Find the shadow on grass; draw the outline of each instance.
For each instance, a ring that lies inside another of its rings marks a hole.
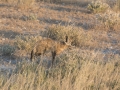
[[[90,2],[89,0],[83,0],[85,1],[81,0],[82,1],[77,0],[79,1],[64,1],[59,4],[62,4],[69,5],[82,7],[86,7]]]
[[[5,4],[0,4],[0,8],[5,7],[13,7],[11,5]]]
[[[42,20],[42,22],[50,24],[50,25],[55,24],[59,24],[64,25],[68,23],[68,22],[60,20],[53,19],[45,18],[39,18],[40,23]]]
[[[51,2],[52,3],[60,5],[69,5],[74,6],[85,7],[92,1],[90,0],[83,0],[85,1],[81,0],[82,1],[78,0],[76,1],[72,0],[68,0],[60,1],[61,0],[57,1]],[[50,3],[49,1],[48,3]],[[46,2],[47,2],[47,1],[46,0]]]
[[[50,9],[57,10],[58,11],[62,11],[71,12],[71,11],[75,12],[88,13],[90,12],[85,8],[66,8],[62,6],[53,6],[55,7],[50,7]]]
[[[12,39],[16,37],[18,35],[20,35],[20,33],[10,30],[0,30],[0,36],[3,36],[5,38]]]
[[[89,21],[83,22],[83,20],[82,19],[78,18],[79,19],[80,19],[78,22],[71,21],[69,22],[68,20],[68,22],[61,20],[52,19],[46,18],[39,18],[40,23],[41,21],[50,25],[56,24],[57,25],[58,24],[67,26],[65,25],[71,25],[79,27],[81,27],[86,30],[94,28],[95,25],[93,21],[92,22],[88,20]]]
[[[73,4],[67,3],[68,4],[64,3],[66,4],[61,3],[57,3],[59,4],[53,6],[49,5],[46,7],[46,8],[58,11],[63,12],[61,11],[72,12],[70,11],[74,12],[78,12],[85,13],[89,14],[90,13],[87,9],[86,7],[88,4],[84,7],[80,8],[80,6],[79,6],[75,8],[64,7],[67,5],[73,6],[77,6],[77,4]],[[84,5],[83,4],[83,6],[84,6]]]

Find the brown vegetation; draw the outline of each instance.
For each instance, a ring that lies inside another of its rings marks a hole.
[[[31,0],[1,0],[0,3],[0,90],[120,90],[120,29],[120,12],[119,14],[120,8],[120,0],[98,0],[104,2],[101,4],[100,2],[97,7],[96,2],[91,4],[92,0]],[[41,60],[40,64],[36,63],[30,63],[30,54],[33,48],[34,46],[34,55],[36,50],[41,52],[36,54],[44,54],[45,49],[48,49],[48,55],[46,51],[44,58],[38,58],[35,60]],[[64,37],[67,35],[72,40],[70,44],[78,48],[73,48],[69,50],[65,50],[63,47],[67,49],[66,43],[59,41],[64,41]],[[56,61],[53,68],[50,68],[50,63],[51,63],[50,59],[52,51],[59,54],[57,57],[54,53],[52,58],[56,57],[55,60]],[[109,8],[107,8],[103,5],[109,5]],[[62,50],[59,50],[58,47],[61,49],[61,44],[62,46]],[[51,43],[50,44],[46,44],[47,41]],[[41,43],[37,45],[37,41]],[[87,7],[89,3],[90,7]],[[42,39],[44,38],[50,38],[48,39]],[[42,42],[45,45],[41,45]]]

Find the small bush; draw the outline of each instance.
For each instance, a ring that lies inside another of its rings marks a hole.
[[[60,41],[63,40],[65,41],[65,37],[67,34],[68,38],[68,42],[71,42],[72,45],[79,46],[87,46],[90,40],[91,41],[92,40],[92,36],[86,32],[82,29],[81,28],[77,28],[70,26],[66,26],[54,25],[50,27],[49,27],[45,33],[44,31],[44,36],[49,38],[53,38],[52,39]]]
[[[48,28],[46,32],[44,32],[44,36],[50,38],[54,40],[64,40],[66,35],[67,35],[69,29],[70,31],[70,28],[65,28],[64,26],[56,25],[52,25],[52,26]]]
[[[119,25],[120,23],[120,14],[118,13],[116,13],[112,11],[109,11],[103,14],[100,14],[96,15],[96,18],[99,20],[103,23],[105,23],[103,24],[111,29],[112,27],[113,29],[115,25]]]
[[[20,50],[30,51],[33,47],[35,43],[36,42],[40,39],[42,38],[39,36],[16,36],[15,41],[15,46]]]
[[[88,10],[93,13],[97,13],[104,12],[109,8],[109,5],[100,1],[93,1],[92,3],[88,4]]]
[[[32,20],[37,20],[37,15],[33,14],[31,14],[27,16],[25,15],[20,18],[25,21]]]
[[[2,54],[5,55],[12,55],[15,51],[15,47],[8,44],[4,45],[1,47]]]

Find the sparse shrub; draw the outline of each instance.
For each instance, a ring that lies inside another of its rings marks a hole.
[[[20,18],[25,21],[32,20],[37,20],[37,15],[33,14],[31,14],[27,16],[25,15]]]
[[[28,16],[28,20],[37,20],[37,16],[35,14],[31,14]]]
[[[51,38],[55,40],[60,40],[58,41],[64,40],[64,39],[67,34],[68,38],[68,42],[71,42],[72,45],[79,46],[87,46],[90,40],[91,41],[92,40],[92,36],[86,32],[82,29],[81,28],[77,28],[70,26],[66,26],[54,25],[50,27],[49,27],[47,31],[45,33],[44,31],[44,36],[47,37]]]
[[[105,23],[103,24],[111,29],[115,28],[113,27],[120,24],[120,14],[112,11],[109,11],[103,14],[100,14],[96,15],[96,18],[102,22],[103,23]]]
[[[88,4],[88,7],[87,7],[90,12],[95,13],[105,12],[109,7],[109,5],[100,1],[92,1],[92,3]]]
[[[59,25],[52,25],[50,28],[49,26],[46,32],[44,32],[44,36],[50,38],[52,38],[54,40],[64,40],[65,36],[67,35],[68,29],[69,28],[65,29],[66,28]]]
[[[30,51],[33,47],[35,43],[36,42],[42,38],[39,36],[24,36],[20,35],[22,36],[16,36],[15,41],[15,46],[20,50]]]
[[[8,44],[3,45],[1,48],[0,48],[2,52],[3,55],[12,55],[14,53],[15,49],[15,47]]]

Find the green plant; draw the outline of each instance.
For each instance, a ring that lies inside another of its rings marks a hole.
[[[35,14],[31,14],[28,16],[28,20],[37,20],[37,16]]]
[[[25,15],[20,18],[25,21],[30,20],[37,20],[37,16],[35,14],[31,14],[27,16]]]
[[[92,3],[88,4],[88,7],[87,8],[90,12],[95,13],[105,12],[109,7],[109,5],[100,1],[92,1]]]
[[[1,47],[1,51],[3,55],[12,55],[15,51],[15,47],[8,44],[6,44]]]

